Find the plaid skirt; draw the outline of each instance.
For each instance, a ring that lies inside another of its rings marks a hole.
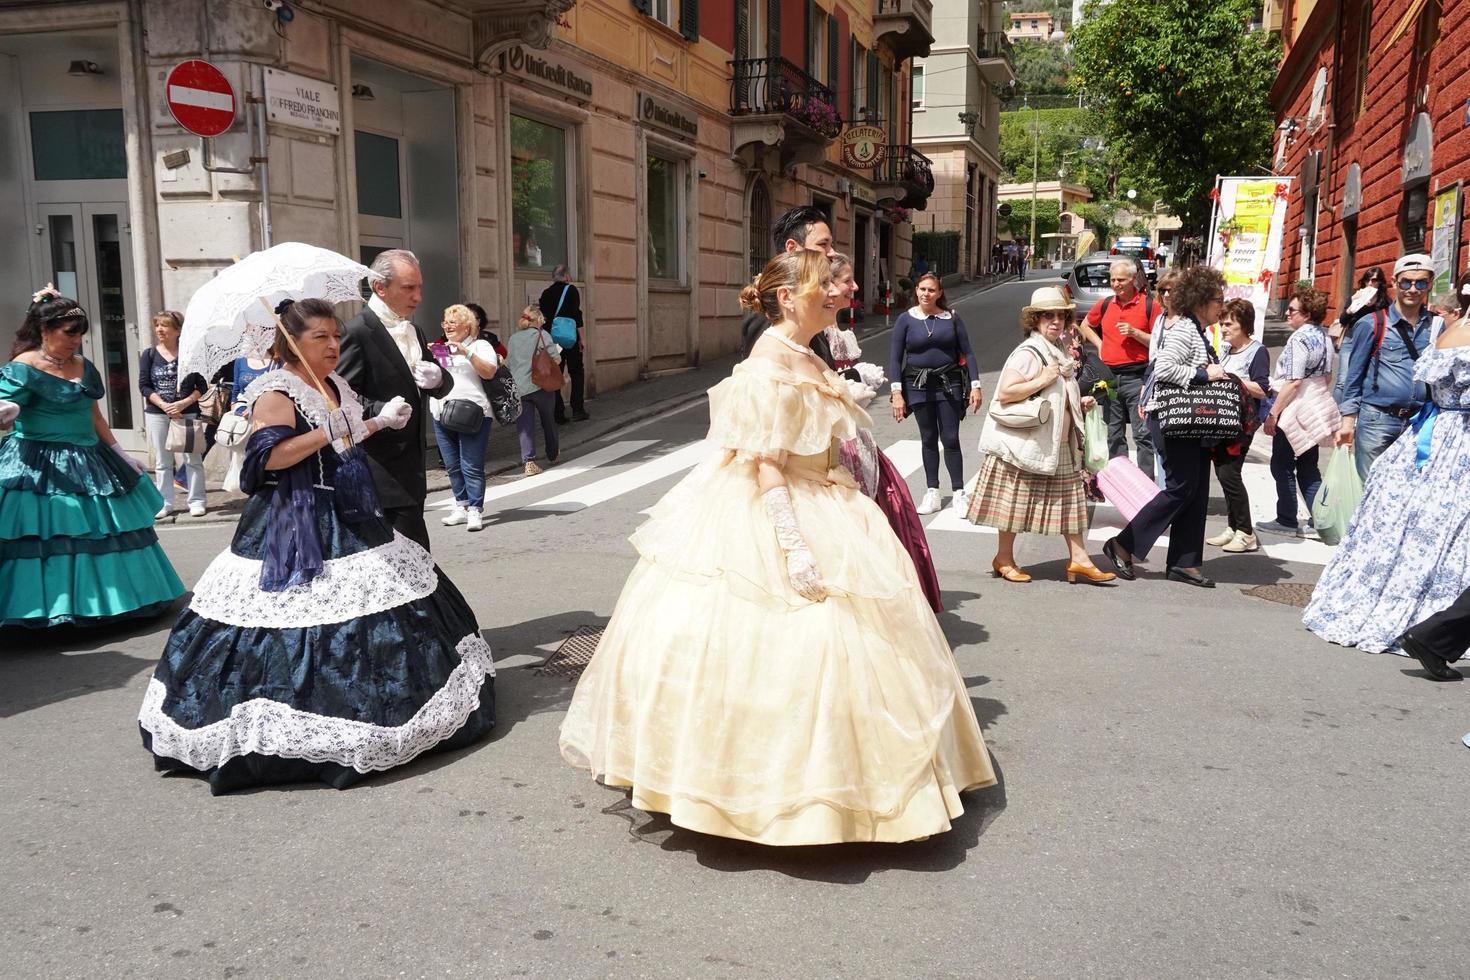
[[[1089,525],[1078,451],[1069,441],[1056,474],[1048,476],[1028,472],[987,453],[974,486],[966,516],[971,522],[1007,532],[1055,535],[1086,532]]]

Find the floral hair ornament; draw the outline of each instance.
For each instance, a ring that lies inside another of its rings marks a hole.
[[[48,282],[45,286],[33,293],[31,299],[32,304],[39,303],[47,299],[61,297],[60,291],[55,287],[53,283]]]

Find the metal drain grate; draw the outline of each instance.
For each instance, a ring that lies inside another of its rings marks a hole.
[[[534,673],[541,675],[550,676],[577,677],[586,668],[597,648],[604,631],[602,627],[583,626],[576,629]]]
[[[1316,584],[1288,583],[1279,583],[1258,586],[1241,590],[1245,595],[1300,608],[1304,608],[1308,605]]]

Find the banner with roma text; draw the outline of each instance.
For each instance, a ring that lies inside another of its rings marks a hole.
[[[1209,263],[1223,272],[1226,282],[1226,299],[1245,298],[1255,307],[1257,325],[1263,323],[1272,293],[1272,281],[1280,264],[1284,226],[1292,178],[1220,177],[1211,196],[1215,202],[1209,247]]]

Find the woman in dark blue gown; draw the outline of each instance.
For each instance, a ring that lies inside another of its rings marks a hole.
[[[250,495],[232,544],[205,571],[170,637],[139,714],[143,740],[160,770],[205,773],[215,794],[253,785],[316,780],[344,789],[369,773],[404,764],[425,751],[463,746],[483,737],[494,724],[492,657],[465,600],[422,547],[399,534],[383,518],[358,444],[382,428],[407,425],[412,411],[398,398],[368,421],[353,391],[334,373],[341,328],[329,303],[306,299],[282,310],[282,325],[295,339],[301,360],[283,340],[278,353],[286,367],[260,376],[245,393],[255,426],[246,448],[241,487]],[[330,404],[311,381],[307,365],[324,380],[338,405]]]

